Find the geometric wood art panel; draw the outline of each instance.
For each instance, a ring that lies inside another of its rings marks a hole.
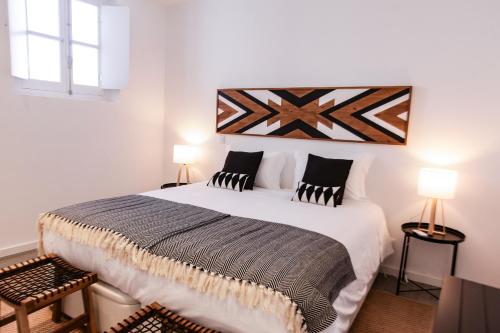
[[[217,108],[217,133],[268,136],[291,138],[380,143],[385,144],[406,144],[412,90],[410,86],[399,86],[395,87],[361,87],[315,88],[257,89],[218,89]]]

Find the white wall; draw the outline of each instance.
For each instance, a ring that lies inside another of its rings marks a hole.
[[[250,149],[326,151],[343,150],[368,151],[378,156],[368,179],[369,196],[386,210],[391,235],[395,238],[397,252],[384,265],[397,269],[401,242],[400,224],[416,216],[423,205],[423,199],[415,195],[419,167],[441,165],[459,170],[460,174],[457,198],[447,202],[447,223],[467,233],[467,239],[459,251],[457,275],[500,287],[499,241],[500,132],[497,127],[500,120],[498,93],[500,85],[500,21],[498,17],[500,2],[484,0],[399,1],[393,0],[368,1],[292,0],[190,0],[168,7],[167,28],[166,108],[165,139],[167,154],[165,162],[170,179],[175,179],[175,166],[171,162],[171,144],[185,141],[202,143],[205,147],[203,159],[195,166],[198,179],[206,178],[216,169],[223,150],[214,133],[216,89],[236,87],[265,87],[371,85],[414,85],[409,144],[404,147],[231,136],[226,137],[226,143]],[[448,271],[450,250],[432,244],[415,242],[409,262],[409,270],[425,276],[439,278]]]
[[[131,7],[131,64],[130,83],[115,102],[99,101],[84,101],[77,99],[22,96],[14,88],[14,82],[9,73],[9,53],[7,28],[2,24],[6,18],[6,1],[2,0],[0,4],[0,19],[2,23],[0,31],[0,256],[22,249],[27,249],[36,238],[35,222],[39,213],[73,203],[110,196],[140,192],[159,187],[163,176],[163,130],[164,114],[165,12],[163,6],[153,1],[135,0],[124,0],[119,3]],[[28,242],[28,247],[18,246]]]

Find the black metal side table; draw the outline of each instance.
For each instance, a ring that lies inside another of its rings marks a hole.
[[[404,233],[404,237],[402,253],[398,277],[396,294],[398,295],[402,292],[426,292],[435,298],[439,298],[437,296],[431,293],[431,291],[440,290],[442,288],[425,288],[418,283],[410,280],[407,280],[419,289],[401,290],[401,282],[405,279],[406,271],[406,266],[409,253],[409,246],[411,238],[434,243],[452,245],[453,247],[453,254],[450,275],[454,276],[455,272],[457,255],[458,253],[458,245],[464,241],[466,237],[462,232],[452,228],[446,227],[446,235],[435,234],[431,236],[426,235],[422,236],[413,232],[419,228],[419,222],[410,222],[402,225],[401,228]],[[436,231],[443,231],[443,227],[439,225],[436,225]],[[422,223],[421,228],[428,228],[428,223]]]

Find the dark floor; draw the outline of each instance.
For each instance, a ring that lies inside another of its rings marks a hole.
[[[384,290],[395,294],[397,285],[397,278],[389,275],[385,275],[380,273],[374,283],[373,288]],[[426,292],[418,291],[420,292],[400,292],[400,296],[408,298],[419,302],[428,304],[437,305],[438,300],[430,295]],[[419,288],[410,283],[402,282],[400,290],[412,290]],[[419,283],[422,287],[427,288],[436,288],[425,284]],[[440,291],[431,291],[435,296],[439,297]]]

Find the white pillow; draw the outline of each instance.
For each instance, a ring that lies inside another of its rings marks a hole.
[[[286,154],[281,152],[264,152],[263,158],[259,167],[256,177],[254,185],[258,187],[276,190],[282,189],[281,188],[280,184],[281,180],[281,175],[286,163]],[[244,149],[240,149],[234,148],[230,145],[225,145],[225,153],[224,158],[231,150],[240,151],[245,151]],[[224,164],[224,161],[221,162],[221,169]]]
[[[277,152],[273,153],[264,153],[263,157],[256,176],[255,181],[255,186],[264,188],[277,190],[280,189],[280,184],[281,174],[286,162],[286,157],[284,153]]]
[[[374,158],[373,155],[357,153],[346,153],[338,152],[340,153],[312,154],[326,158],[346,159],[353,160],[353,162],[347,181],[344,197],[352,199],[359,200],[366,198],[366,188],[365,190],[366,177]],[[297,151],[294,152],[296,164],[295,169],[294,183],[297,184],[302,180],[306,167],[309,153]]]

